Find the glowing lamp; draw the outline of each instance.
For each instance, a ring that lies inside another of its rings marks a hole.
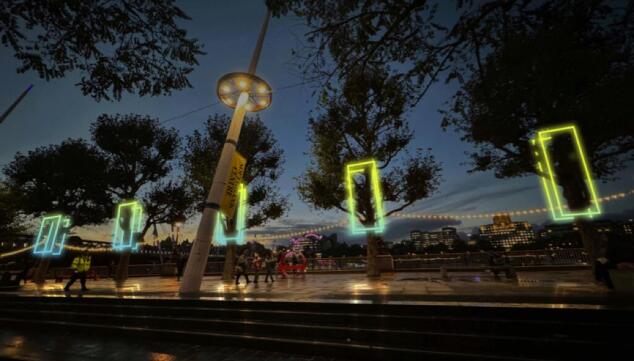
[[[238,105],[238,99],[242,93],[247,93],[248,99],[245,105],[245,109],[250,112],[256,112],[267,108],[271,104],[272,98],[272,91],[270,85],[258,76],[252,74],[239,72],[225,74],[218,82],[217,90],[217,94],[219,98],[223,103],[231,108],[236,108]]]

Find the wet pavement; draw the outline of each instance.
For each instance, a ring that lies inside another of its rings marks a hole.
[[[565,271],[530,272],[518,272],[516,280],[495,277],[488,272],[449,272],[449,278],[444,278],[438,273],[414,272],[401,272],[383,275],[377,279],[370,280],[362,273],[338,274],[305,274],[291,275],[285,279],[278,277],[275,283],[264,283],[261,277],[259,284],[246,284],[243,279],[240,285],[222,283],[218,276],[205,277],[198,298],[220,300],[246,300],[375,303],[404,303],[423,304],[436,302],[461,304],[496,305],[503,302],[505,306],[538,307],[634,307],[631,296],[618,294],[592,281],[589,270],[569,270]],[[112,279],[88,280],[89,292],[79,292],[79,284],[75,285],[70,295],[63,292],[64,281],[57,283],[50,280],[41,288],[30,282],[16,293],[26,296],[154,298],[179,298],[178,290],[179,284],[175,277],[138,277],[128,279],[122,287],[116,287]]]
[[[72,334],[65,332],[47,332],[0,330],[0,360],[77,361],[91,360],[126,361],[132,360],[139,361],[200,361],[204,360],[223,361],[338,361],[342,359],[259,350],[208,345],[173,343],[162,341],[124,339],[116,337],[101,338]]]

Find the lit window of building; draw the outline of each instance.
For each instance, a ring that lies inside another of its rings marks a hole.
[[[450,227],[444,227],[440,231],[424,232],[420,232],[420,247],[421,249],[442,244],[444,244],[449,250],[453,249],[454,241],[459,240],[456,228]]]
[[[480,226],[480,238],[488,240],[493,247],[498,248],[503,248],[506,250],[510,250],[513,246],[522,244],[525,245],[531,244],[535,242],[535,236],[531,224],[527,222],[513,222],[508,214],[504,214],[493,216],[493,224],[489,224]]]

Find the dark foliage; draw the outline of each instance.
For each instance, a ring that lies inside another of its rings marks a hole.
[[[197,63],[196,56],[202,54],[200,45],[196,39],[188,38],[185,30],[179,27],[177,22],[191,19],[170,0],[139,1],[135,0],[105,1],[38,1],[4,0],[0,9],[0,38],[4,46],[13,49],[14,57],[22,64],[18,67],[17,72],[36,71],[41,78],[48,80],[66,76],[70,73],[78,71],[81,77],[77,85],[81,87],[83,93],[97,99],[119,99],[124,92],[145,95],[162,95],[191,86],[187,77]]]
[[[240,135],[237,149],[246,159],[246,167],[243,180],[250,187],[248,196],[249,208],[247,227],[252,227],[264,224],[270,220],[280,218],[287,210],[287,200],[279,194],[275,182],[282,172],[283,158],[283,152],[279,147],[275,138],[272,133],[258,117],[246,117]],[[196,130],[192,135],[188,136],[182,163],[197,200],[201,201],[205,199],[209,190],[225,139],[230,119],[226,116],[217,114],[207,119],[202,131]]]
[[[74,226],[99,223],[110,217],[112,213],[112,197],[107,190],[108,186],[104,171],[107,166],[107,160],[98,149],[82,140],[69,139],[60,144],[37,148],[25,154],[17,153],[13,161],[4,168],[7,184],[13,193],[19,197],[19,209],[25,213],[37,216],[49,212],[62,212],[71,216]]]
[[[171,168],[171,162],[176,159],[180,145],[180,139],[176,130],[162,127],[157,119],[146,116],[134,114],[120,115],[113,115],[102,114],[91,126],[92,139],[107,159],[107,181],[111,192],[121,199],[128,199],[136,197],[139,191],[144,185],[155,182],[168,175]]]
[[[311,152],[312,159],[310,167],[299,180],[298,190],[304,201],[319,209],[337,209],[347,212],[344,182],[344,171],[346,163],[375,158],[381,171],[382,200],[398,204],[394,209],[387,211],[386,216],[399,211],[419,200],[429,196],[438,187],[440,167],[431,155],[418,149],[413,157],[404,154],[413,136],[404,117],[407,99],[398,78],[393,78],[379,68],[363,73],[351,73],[340,90],[333,90],[324,101],[319,115],[309,120],[309,139],[312,143]],[[372,224],[375,220],[370,181],[365,178],[357,182],[356,202],[358,206],[358,219],[365,224]]]

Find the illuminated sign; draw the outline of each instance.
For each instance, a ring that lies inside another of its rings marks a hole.
[[[140,202],[136,201],[130,201],[128,202],[121,203],[117,206],[112,243],[112,248],[117,251],[130,250],[137,250],[138,248],[137,239],[142,229],[143,208]]]
[[[244,244],[245,240],[246,226],[246,217],[248,204],[247,201],[248,188],[241,182],[238,186],[238,196],[237,213],[235,218],[236,226],[236,233],[232,236],[227,236],[225,230],[226,218],[222,211],[218,211],[216,218],[216,223],[214,229],[214,238],[219,245],[227,245],[228,242],[235,242],[235,244],[240,245]]]
[[[535,148],[535,156],[537,160],[537,168],[540,173],[541,181],[548,206],[554,221],[568,221],[572,220],[576,217],[591,217],[601,214],[601,211],[596,189],[591,174],[590,169],[584,149],[577,129],[575,125],[567,125],[538,131],[536,138],[530,141]],[[569,136],[573,144],[577,159],[579,161],[584,183],[586,184],[590,198],[590,206],[586,209],[573,211],[569,209],[562,202],[563,195],[559,189],[558,185],[557,176],[554,170],[549,147],[555,137],[561,137],[564,136]]]
[[[61,214],[43,217],[41,223],[33,251],[34,255],[44,256],[49,255],[56,256],[61,254],[64,248],[64,244],[68,235],[71,224],[70,218]]]
[[[349,223],[352,234],[361,234],[369,232],[382,233],[385,227],[385,224],[379,175],[377,164],[375,160],[370,160],[347,164],[346,168],[346,184],[348,200]],[[367,179],[369,177],[374,205],[375,213],[374,217],[375,221],[373,225],[364,225],[359,223],[356,218],[357,206],[355,199],[355,194],[354,190],[356,184],[354,179],[357,174],[364,174]]]

